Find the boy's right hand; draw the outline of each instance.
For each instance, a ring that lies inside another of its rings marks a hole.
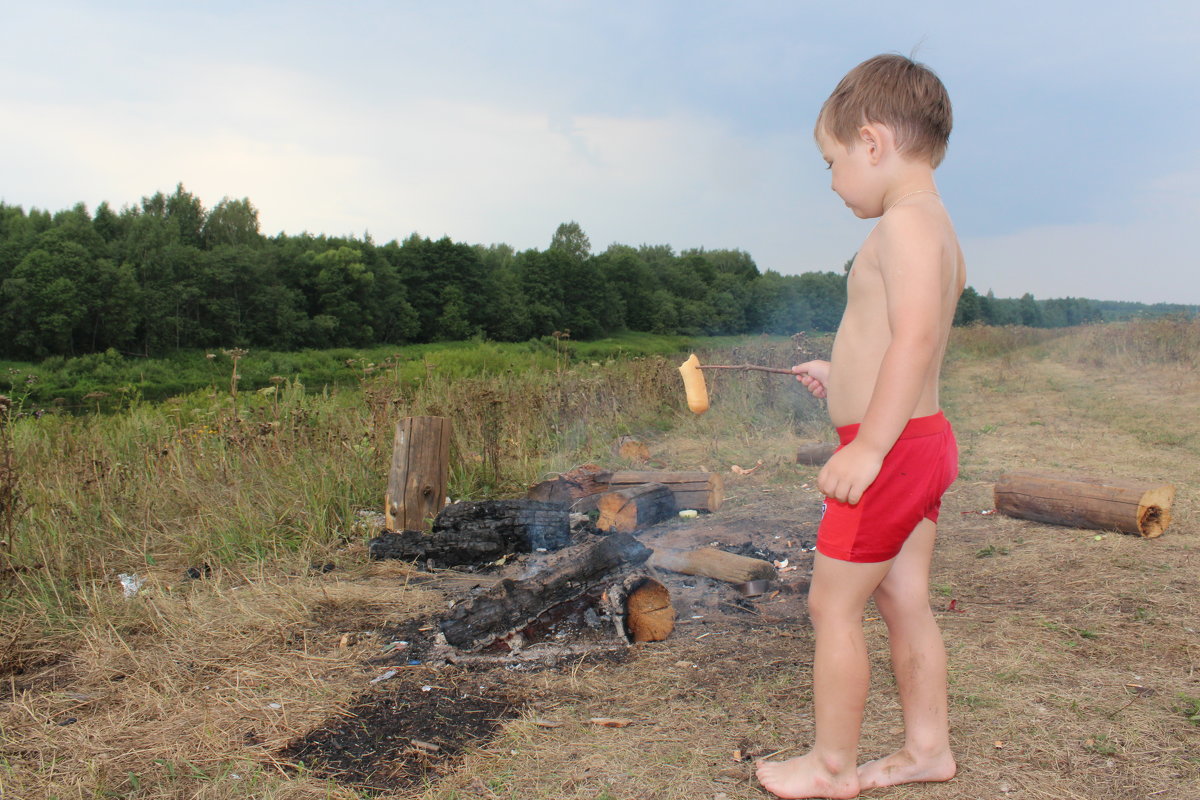
[[[792,372],[796,374],[797,380],[803,384],[815,397],[823,398],[827,396],[827,386],[830,368],[830,362],[821,360],[813,360],[792,367]]]

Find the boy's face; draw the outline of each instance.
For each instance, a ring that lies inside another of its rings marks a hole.
[[[832,138],[822,127],[817,136],[817,141],[822,155],[832,173],[831,186],[849,208],[860,218],[871,218],[879,216],[882,212],[883,188],[878,181],[874,163],[870,156],[872,144],[865,141],[856,142],[852,148]]]

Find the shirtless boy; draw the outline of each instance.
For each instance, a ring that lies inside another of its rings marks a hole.
[[[949,744],[945,648],[929,605],[928,579],[941,496],[957,475],[957,448],[949,425],[939,408],[938,387],[940,367],[965,274],[962,252],[934,181],[934,171],[943,158],[951,127],[951,105],[942,83],[929,69],[901,56],[885,55],[869,59],[846,75],[822,108],[816,127],[816,140],[832,174],[832,188],[858,218],[880,218],[857,254],[847,279],[848,300],[829,361],[811,361],[792,368],[800,382],[815,396],[824,398],[843,444],[819,473],[818,487],[826,497],[808,598],[815,635],[813,678],[815,741],[810,753],[783,762],[760,762],[756,771],[763,787],[782,798],[853,798],[863,789],[910,782],[950,780],[957,770]],[[904,746],[889,756],[857,766],[860,727],[869,686],[869,667],[861,615],[870,596],[887,624],[893,668],[903,708]]]

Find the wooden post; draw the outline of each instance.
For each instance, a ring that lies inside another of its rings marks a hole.
[[[1168,484],[1149,484],[1125,479],[1082,475],[1027,472],[1015,472],[1003,475],[994,487],[994,502],[997,510],[1008,516],[1067,526],[1119,531],[1154,538],[1162,534],[1171,520],[1170,507],[1175,495],[1175,486]]]
[[[385,500],[385,521],[387,529],[392,531],[407,530],[425,531],[429,529],[433,519],[445,504],[449,470],[449,452],[451,436],[451,420],[441,417],[406,417],[396,425],[392,462]]]

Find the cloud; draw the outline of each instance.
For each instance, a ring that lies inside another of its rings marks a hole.
[[[1142,221],[1122,225],[1101,223],[1030,228],[1002,236],[971,238],[963,243],[968,265],[968,283],[982,293],[990,289],[999,297],[1015,297],[1031,291],[1039,299],[1071,296],[1102,300],[1117,300],[1152,303],[1165,302],[1200,304],[1200,284],[1195,275],[1194,248],[1186,241],[1184,229],[1167,221]]]

